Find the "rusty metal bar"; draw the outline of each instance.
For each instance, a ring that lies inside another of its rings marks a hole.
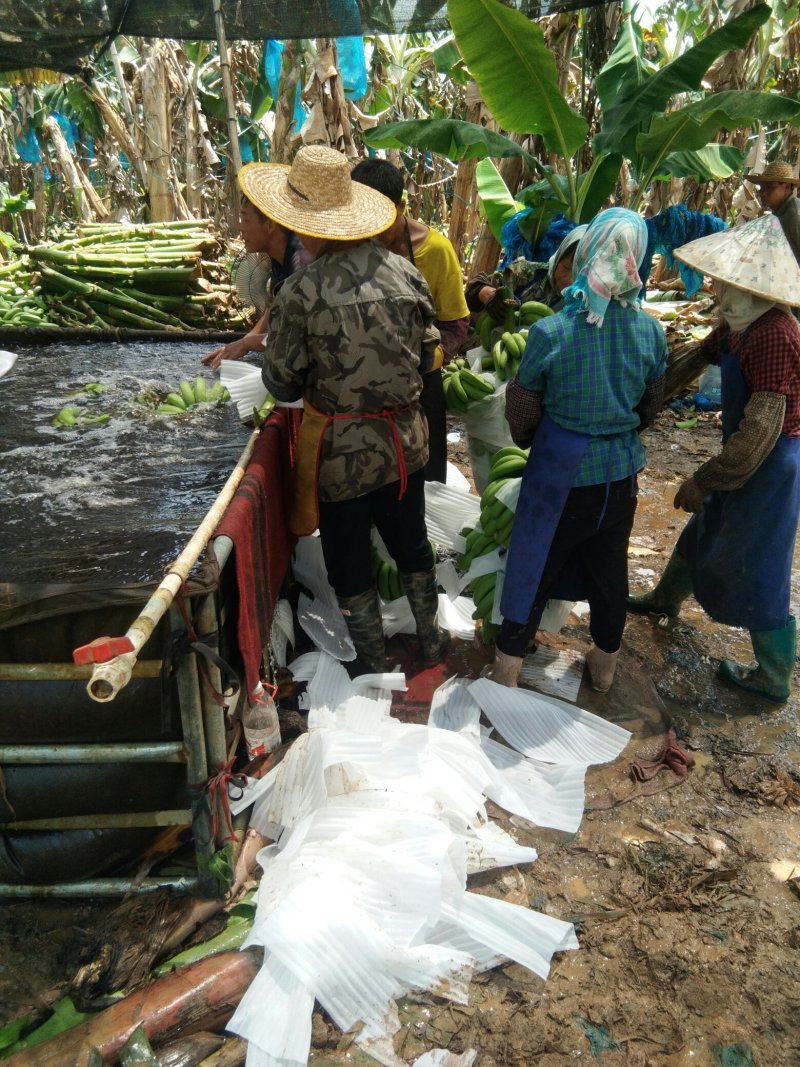
[[[192,812],[188,809],[176,809],[160,811],[97,814],[21,820],[0,823],[0,829],[12,831],[27,830],[61,830],[104,829],[121,829],[141,827],[190,826],[192,821]]]
[[[111,896],[126,896],[130,894],[148,894],[164,888],[169,888],[182,893],[191,893],[197,889],[198,881],[196,877],[184,877],[168,878],[150,877],[137,883],[130,879],[114,878],[101,878],[69,883],[39,884],[20,884],[0,883],[0,898],[73,898]]]
[[[89,679],[94,665],[77,665],[72,663],[55,662],[51,663],[0,663],[0,682],[11,681],[15,682],[32,680],[33,681],[76,680]],[[135,664],[132,674],[133,678],[159,678],[163,666],[161,660],[140,660]]]
[[[0,763],[13,764],[48,764],[149,762],[170,763],[187,761],[187,750],[183,741],[171,742],[156,742],[101,744],[86,744],[0,745]]]

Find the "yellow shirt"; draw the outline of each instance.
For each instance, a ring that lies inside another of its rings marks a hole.
[[[469,313],[464,294],[464,285],[461,270],[456,253],[450,241],[432,227],[420,246],[414,249],[414,263],[425,278],[433,296],[437,319],[443,323],[467,317]]]

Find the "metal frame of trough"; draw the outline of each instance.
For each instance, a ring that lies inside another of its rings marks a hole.
[[[224,713],[207,686],[202,686],[195,651],[178,657],[175,673],[183,737],[183,741],[97,744],[0,745],[0,764],[38,764],[124,762],[185,762],[189,785],[207,782],[227,760]],[[97,702],[111,702],[132,676],[151,677],[162,670],[161,660],[137,661],[137,654],[168,611],[172,633],[184,633],[186,622],[173,602],[197,559],[209,540],[240,483],[260,430],[254,430],[224,487],[193,536],[126,635],[133,649],[106,661],[83,665],[64,663],[32,663],[0,664],[0,682],[23,680],[58,680],[88,677],[87,694]],[[209,807],[199,803],[192,809],[70,816],[0,823],[0,830],[54,830],[180,826],[192,826],[198,865],[197,877],[153,877],[142,880],[127,878],[97,878],[68,883],[28,884],[0,883],[0,897],[76,897],[149,892],[166,886],[181,891],[197,891],[207,899],[219,896],[216,880],[207,863],[216,850]],[[213,591],[187,601],[197,633],[210,634],[218,629]],[[229,537],[216,537],[212,545],[220,572],[229,558],[233,544]],[[217,694],[222,690],[219,668],[211,662],[204,667]],[[219,830],[220,839],[226,832],[224,827]]]

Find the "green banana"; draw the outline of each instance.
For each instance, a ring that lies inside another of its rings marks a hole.
[[[525,317],[529,315],[535,315],[538,317],[547,317],[553,315],[553,310],[547,305],[538,301],[526,301],[520,305],[519,311],[520,317]]]
[[[169,405],[180,408],[181,410],[185,410],[188,406],[182,396],[172,392],[167,395],[163,403]]]
[[[179,391],[186,407],[193,406],[196,402],[195,394],[191,384],[188,380],[184,379],[179,382]]]
[[[451,391],[465,406],[468,404],[469,400],[463,385],[460,374],[454,374],[451,379]]]
[[[206,402],[208,398],[206,381],[202,376],[198,376],[195,380],[193,390],[197,403],[202,403]]]
[[[186,408],[171,404],[165,402],[159,405],[156,410],[159,413],[167,415],[180,415],[186,413]]]
[[[496,494],[500,487],[510,480],[506,478],[491,482],[487,485],[481,497],[481,511],[489,507],[494,502]]]
[[[502,479],[515,478],[520,478],[524,471],[528,460],[510,456],[502,459],[496,463],[493,463],[490,471],[489,480],[491,482]]]
[[[505,457],[512,456],[526,460],[529,454],[529,450],[522,449],[515,445],[510,446],[505,446],[496,451],[492,457],[492,466]]]

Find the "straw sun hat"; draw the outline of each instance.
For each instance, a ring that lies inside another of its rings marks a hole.
[[[252,163],[243,167],[238,175],[238,182],[243,193],[263,214],[299,234],[325,239],[353,240],[367,238],[383,232],[396,219],[396,207],[387,197],[363,184],[352,181],[348,160],[335,149],[322,146],[307,146],[300,149],[291,165]]]
[[[688,243],[675,250],[674,254],[677,259],[705,275],[772,301],[794,306],[800,303],[800,270],[791,247],[785,237],[779,220],[774,215],[768,214],[740,226],[713,234]]]
[[[794,175],[794,171],[792,167],[789,163],[781,161],[769,162],[761,174],[748,173],[745,180],[755,184],[772,181],[800,185],[800,179]]]

